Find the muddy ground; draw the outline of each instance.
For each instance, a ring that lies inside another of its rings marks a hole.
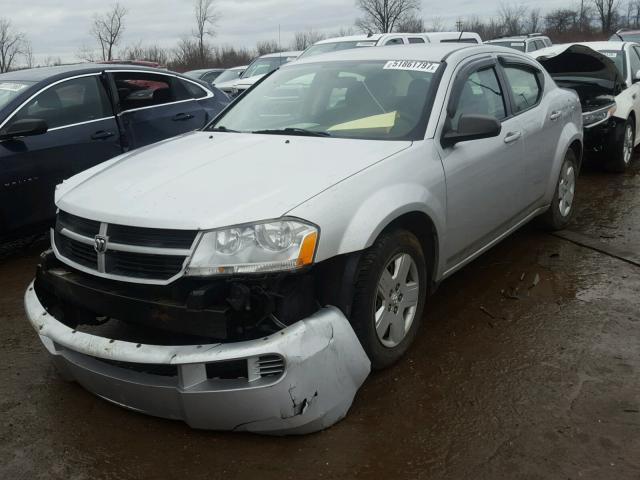
[[[147,417],[114,406],[58,378],[23,313],[22,294],[32,276],[41,244],[4,247],[0,259],[0,479],[199,479],[400,478],[433,479],[640,479],[640,158],[626,175],[603,174],[596,166],[588,166],[579,180],[578,212],[564,239],[527,226],[445,282],[431,300],[419,338],[404,360],[388,370],[372,375],[361,389],[347,418],[329,430],[302,438],[271,438],[251,435],[194,431],[182,423]]]

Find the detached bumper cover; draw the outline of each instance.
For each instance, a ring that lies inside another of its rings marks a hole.
[[[40,302],[31,283],[25,295],[25,306],[28,318],[62,373],[97,395],[116,404],[144,413],[165,418],[182,420],[194,428],[245,431],[269,434],[306,434],[327,428],[346,416],[357,391],[370,372],[370,363],[349,323],[338,308],[329,307],[274,334],[258,340],[225,344],[166,346],[138,344],[96,336],[71,329],[48,314]],[[217,378],[209,368],[227,362],[246,363],[246,378]]]

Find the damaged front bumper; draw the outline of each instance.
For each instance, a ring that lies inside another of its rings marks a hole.
[[[242,431],[270,434],[306,434],[327,428],[345,416],[358,389],[370,372],[370,363],[346,317],[338,308],[327,307],[279,331],[258,339],[228,343],[176,345],[156,345],[134,342],[80,331],[58,320],[45,309],[32,282],[25,295],[25,306],[28,318],[62,374],[104,399],[133,410],[160,417],[182,420],[194,428]]]

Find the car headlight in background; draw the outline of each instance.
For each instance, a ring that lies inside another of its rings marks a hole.
[[[274,220],[219,229],[204,233],[193,255],[186,273],[192,276],[206,276],[226,274],[255,273],[295,270],[313,263],[319,234],[317,227],[295,219],[284,218],[278,220]]]
[[[612,106],[608,106],[604,108],[590,112],[583,113],[583,127],[588,128],[594,126],[603,122],[607,120],[614,114],[616,110],[616,105]]]

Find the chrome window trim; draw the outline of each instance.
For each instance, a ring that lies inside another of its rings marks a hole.
[[[47,132],[50,132],[68,128],[79,126],[92,123],[106,120],[115,119],[115,116],[107,116],[109,117],[104,117],[97,119],[90,120],[82,122],[75,123],[53,128],[47,130]]]
[[[120,111],[117,115],[120,116],[125,113],[134,112],[152,108],[156,108],[184,103],[194,101],[206,100],[215,96],[213,92],[204,88],[204,87],[197,82],[187,78],[167,72],[167,73],[161,72],[163,73],[154,72],[146,70],[141,70],[121,69],[115,70],[111,69],[106,71],[106,73],[142,73],[154,75],[167,76],[171,77],[191,83],[204,91],[207,95],[200,98],[193,98],[160,104],[161,105],[154,105],[125,110]]]
[[[103,72],[95,72],[93,73],[83,74],[61,79],[44,87],[33,94],[26,100],[15,109],[0,125],[0,129],[4,128],[5,125],[27,104],[37,96],[49,89],[61,83],[81,78],[93,76],[100,76]],[[75,124],[70,124],[52,128],[47,131],[53,131],[57,129],[64,128],[72,126],[81,124],[87,122],[82,122]],[[115,118],[110,116],[104,118]]]

